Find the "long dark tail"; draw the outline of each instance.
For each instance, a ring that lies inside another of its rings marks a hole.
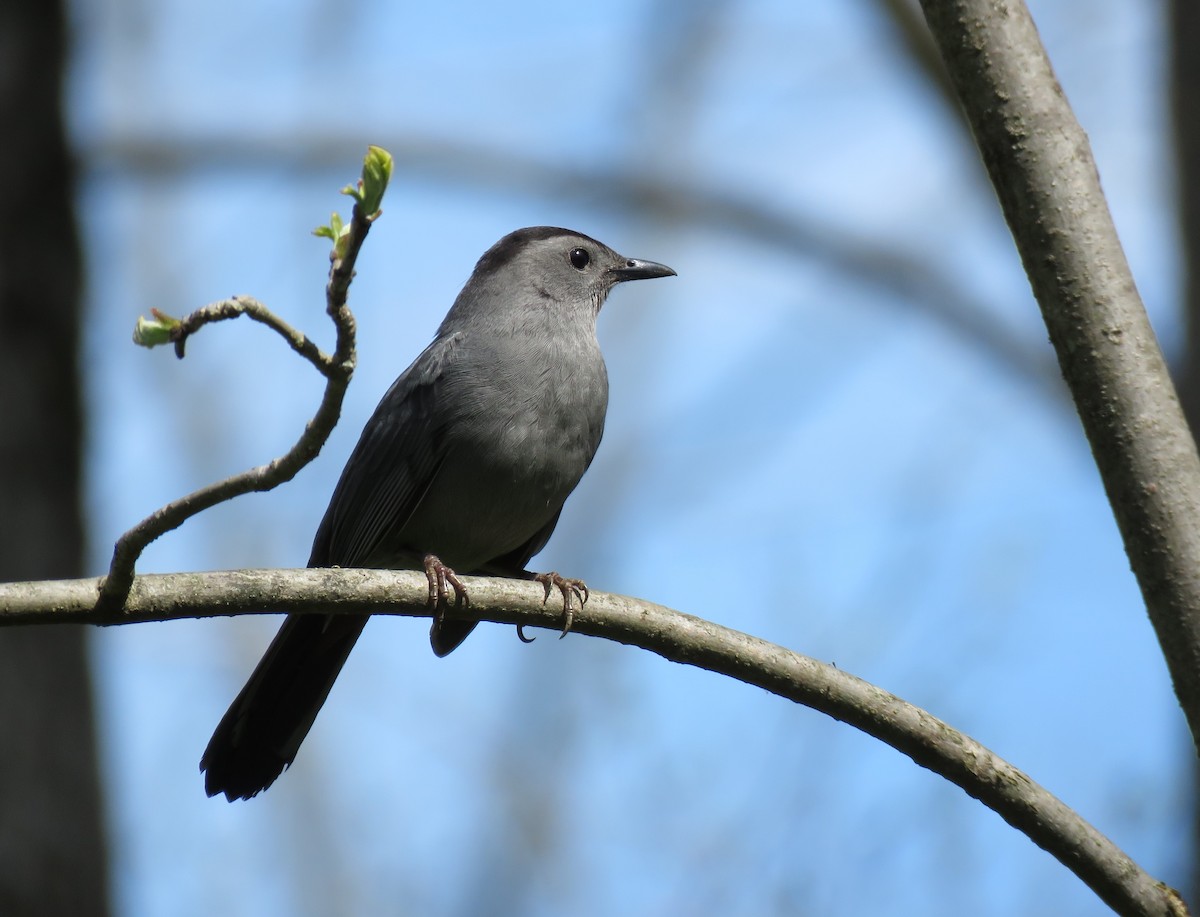
[[[246,684],[218,725],[200,761],[208,796],[224,793],[229,801],[250,798],[270,786],[295,757],[368,618],[352,616],[289,615]]]

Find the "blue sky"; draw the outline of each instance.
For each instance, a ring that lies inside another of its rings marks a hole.
[[[575,227],[628,254],[672,264],[679,278],[617,290],[600,319],[612,390],[605,444],[537,565],[712,619],[837,664],[929,709],[1025,769],[1165,881],[1180,881],[1187,861],[1190,744],[1080,428],[1062,391],[933,316],[922,297],[873,279],[869,266],[903,260],[961,310],[999,325],[1034,363],[1051,358],[1044,330],[980,167],[948,109],[908,64],[873,3],[715,5],[711,26],[693,29],[695,5],[76,3],[69,118],[83,169],[80,202],[90,275],[85,367],[91,418],[88,470],[92,572],[103,570],[115,535],[171,497],[282,452],[315,406],[320,380],[261,328],[233,323],[204,331],[183,360],[129,345],[134,319],[154,306],[174,313],[245,291],[328,342],[322,295],[327,250],[307,232],[326,219],[369,141],[397,152],[397,173],[350,295],[360,326],[360,362],[341,425],[319,459],[284,489],[215,509],[150,547],[142,571],[300,565],[340,468],[379,395],[428,340],[480,253],[511,228],[542,223]],[[769,914],[1102,914],[1102,904],[1059,864],[956,789],[854,730],[746,687],[582,636],[521,646],[508,628],[484,627],[447,660],[432,659],[420,621],[373,620],[294,766],[265,796],[236,806],[204,798],[197,762],[210,733],[275,628],[259,619],[112,628],[95,635],[120,914]],[[1178,340],[1178,273],[1160,5],[1104,0],[1083,6],[1031,4],[1062,82],[1091,140],[1129,259],[1168,356]],[[808,229],[808,244],[765,244],[728,223],[615,204],[614,174],[735,199]],[[532,165],[525,178],[497,164],[508,156]]]

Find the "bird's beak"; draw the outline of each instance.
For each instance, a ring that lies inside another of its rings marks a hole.
[[[671,268],[663,264],[639,259],[627,259],[623,266],[611,269],[610,274],[618,283],[631,280],[648,279],[671,276],[675,276],[676,272]]]

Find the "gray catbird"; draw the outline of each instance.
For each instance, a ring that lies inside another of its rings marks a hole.
[[[596,318],[608,293],[618,282],[674,275],[666,265],[623,257],[592,238],[561,228],[533,227],[510,233],[484,254],[429,345],[387,391],[364,430],[345,467],[315,538],[308,565],[424,569],[429,577],[431,598],[444,607],[447,585],[466,595],[453,571],[527,577],[526,563],[547,544],[566,500],[590,464],[602,437],[608,394],[607,374],[596,336]],[[368,618],[364,616],[290,615],[216,729],[201,760],[207,794],[248,799],[268,787],[292,761]],[[459,646],[476,624],[435,617],[430,636],[434,652],[442,656]],[[562,590],[568,623],[571,593],[587,596],[582,583],[551,574],[535,577]]]

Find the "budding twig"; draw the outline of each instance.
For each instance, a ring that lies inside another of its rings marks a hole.
[[[110,613],[124,605],[132,585],[136,561],[149,543],[204,510],[245,493],[267,491],[289,480],[318,455],[339,418],[343,399],[356,363],[354,316],[347,304],[348,289],[353,278],[355,261],[373,221],[380,215],[379,205],[391,173],[391,155],[377,147],[370,147],[365,161],[361,180],[342,191],[355,199],[351,222],[343,225],[336,213],[330,225],[319,228],[315,233],[332,239],[331,263],[326,290],[326,311],[335,325],[336,345],[332,355],[324,354],[311,340],[251,297],[237,296],[205,306],[178,320],[154,310],[152,320],[140,319],[134,333],[135,342],[148,346],[173,342],[177,355],[182,359],[187,338],[207,324],[244,315],[275,330],[325,377],[328,382],[317,410],[294,445],[285,454],[265,464],[204,487],[163,506],[122,535],[116,542],[108,574],[101,582],[96,609]]]

